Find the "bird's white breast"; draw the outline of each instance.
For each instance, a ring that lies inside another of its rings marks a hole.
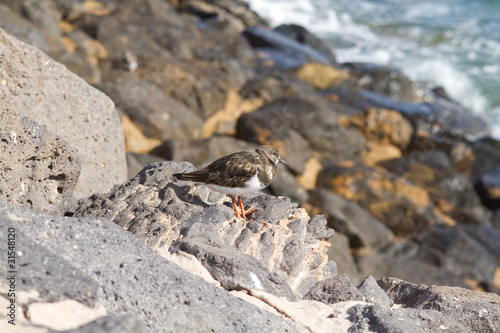
[[[266,186],[262,186],[258,178],[258,172],[253,176],[246,182],[244,187],[235,187],[237,188],[226,187],[214,184],[207,184],[207,187],[215,191],[229,194],[238,196],[239,195],[243,195],[253,193],[263,189]]]

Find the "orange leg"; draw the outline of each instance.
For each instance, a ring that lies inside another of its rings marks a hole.
[[[238,211],[235,198],[231,197],[234,210],[235,210],[235,215],[237,218],[241,218],[241,217]]]
[[[245,216],[248,214],[250,214],[258,210],[252,207],[249,210],[245,211],[241,198],[241,194],[240,196],[238,196],[239,203],[241,208],[241,214],[245,220],[247,220],[249,219]]]

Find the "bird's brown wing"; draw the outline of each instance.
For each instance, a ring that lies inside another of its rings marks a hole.
[[[259,164],[262,163],[262,157],[253,151],[246,151],[223,156],[202,169],[187,173],[173,175],[178,179],[208,184],[215,184],[226,187],[243,187],[246,181],[248,181],[255,173]]]
[[[260,156],[253,151],[246,151],[225,156],[215,161],[201,170],[207,171],[209,175],[206,184],[215,184],[226,187],[243,187],[246,181],[247,181],[256,173],[256,164],[260,163]]]

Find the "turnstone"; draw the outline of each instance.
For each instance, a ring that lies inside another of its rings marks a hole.
[[[224,156],[220,158],[203,168],[192,172],[180,173],[173,175],[176,179],[190,181],[203,184],[215,191],[231,195],[232,202],[236,217],[247,219],[246,215],[255,212],[257,209],[251,208],[245,211],[241,199],[241,195],[249,194],[261,190],[270,185],[276,175],[278,161],[289,166],[287,162],[281,158],[279,151],[275,146],[266,145],[253,150],[243,151]],[[241,216],[238,211],[235,196],[237,196],[241,210]]]

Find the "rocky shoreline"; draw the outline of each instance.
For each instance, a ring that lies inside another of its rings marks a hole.
[[[449,97],[443,89],[407,79],[399,70],[370,64],[337,63],[333,52],[324,43],[299,25],[285,25],[273,29],[239,0],[192,1],[66,1],[44,0],[40,1],[6,1],[0,4],[0,226],[2,253],[9,253],[8,236],[15,229],[16,298],[16,326],[0,311],[1,332],[205,332],[337,332],[401,331],[489,332],[500,331],[500,221],[499,181],[500,143],[488,137],[488,124]],[[235,219],[228,197],[173,179],[172,174],[204,165],[225,154],[266,144],[276,145],[291,167],[280,167],[276,181],[263,193],[245,197],[245,202],[259,209],[248,224]],[[5,310],[11,301],[8,282],[0,282],[0,304]]]

